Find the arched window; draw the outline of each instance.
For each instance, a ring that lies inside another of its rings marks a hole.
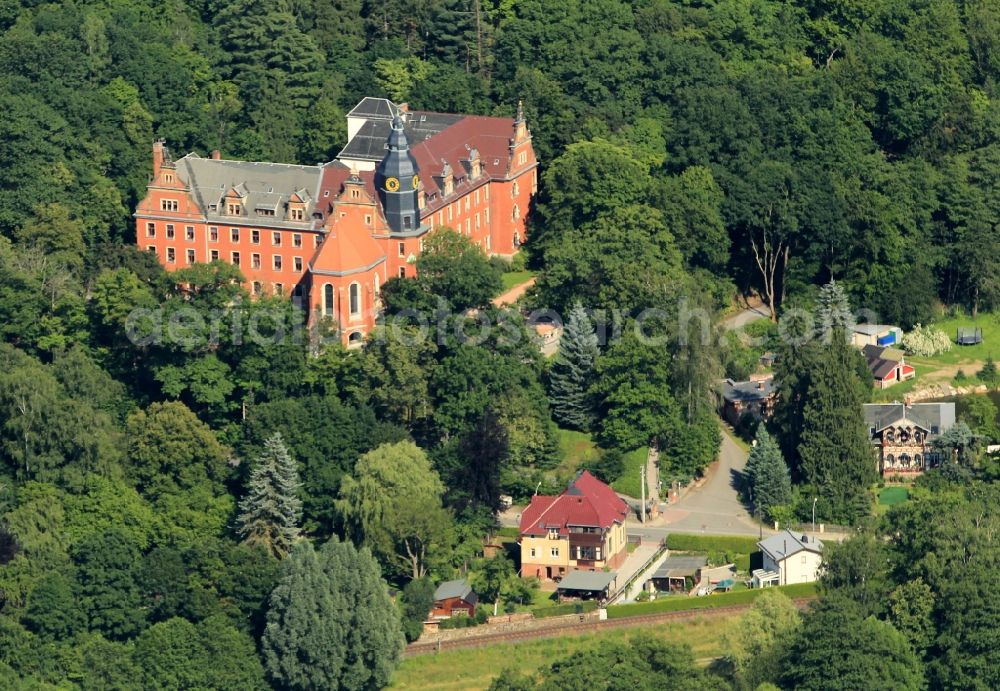
[[[519,232],[515,231],[513,238],[513,245],[515,248],[520,247],[521,243],[520,235]]]
[[[919,467],[921,464],[922,458],[920,454],[915,454],[914,457],[914,464]]]
[[[373,280],[373,292],[376,299],[380,294],[380,279],[378,274],[376,273]]]
[[[330,284],[325,284],[323,290],[323,315],[329,317],[333,316],[334,294],[333,286]]]
[[[512,220],[517,221],[520,217],[520,213],[518,205],[515,204],[513,207],[512,214]]]
[[[360,288],[359,284],[355,282],[350,285],[349,290],[349,306],[350,314],[353,316],[360,314]]]
[[[353,331],[348,337],[348,345],[360,345],[363,339],[363,334],[359,331]]]
[[[890,454],[886,456],[886,461],[887,465],[893,465],[895,461],[895,458],[893,454]]]
[[[512,184],[511,192],[512,198],[516,198],[519,194],[519,189],[518,182],[515,180]]]

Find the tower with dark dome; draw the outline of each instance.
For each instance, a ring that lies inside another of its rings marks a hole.
[[[418,202],[419,175],[416,161],[410,152],[408,140],[404,130],[403,120],[397,112],[392,121],[391,131],[387,141],[388,150],[376,169],[375,182],[386,220],[393,232],[404,232],[416,230],[420,225]]]

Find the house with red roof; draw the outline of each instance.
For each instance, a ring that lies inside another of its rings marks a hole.
[[[153,253],[168,270],[217,261],[238,265],[253,296],[284,295],[308,312],[311,324],[324,317],[336,324],[346,345],[360,344],[375,325],[381,311],[380,289],[389,278],[415,276],[414,262],[428,233],[445,226],[464,234],[490,255],[512,256],[527,236],[527,214],[537,187],[537,163],[521,106],[513,118],[418,112],[381,98],[364,98],[347,116],[349,142],[333,162],[311,165],[226,160],[218,150],[206,158],[192,152],[175,161],[162,140],[153,143],[152,172],[145,197],[135,210],[137,245]]]
[[[519,542],[521,550],[521,576],[545,579],[561,578],[573,570],[593,571],[618,568],[627,556],[627,537],[624,523],[630,508],[610,487],[586,471],[582,471],[559,496],[534,496],[522,514],[519,529]]]

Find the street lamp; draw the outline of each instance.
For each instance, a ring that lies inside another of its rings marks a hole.
[[[818,496],[813,500],[812,511],[812,529],[815,536],[816,528],[815,524],[816,522],[815,514],[816,508],[816,504],[818,500]]]

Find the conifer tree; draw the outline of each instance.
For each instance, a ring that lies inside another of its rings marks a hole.
[[[800,446],[801,470],[805,479],[823,501],[818,510],[825,518],[852,522],[868,511],[867,488],[875,481],[876,465],[862,416],[862,406],[865,401],[865,386],[856,374],[859,354],[846,343],[842,330],[835,329],[831,343],[815,363],[808,396],[805,400]]]
[[[821,288],[818,303],[818,307],[816,328],[820,338],[827,340],[831,337],[835,329],[844,329],[846,335],[846,330],[852,328],[854,324],[854,319],[851,309],[850,303],[842,286],[832,280]]]
[[[762,425],[758,429],[755,446],[750,452],[745,471],[749,485],[752,489],[752,497],[755,507],[760,510],[760,515],[772,518],[770,511],[772,507],[787,504],[791,501],[791,482],[788,468],[777,444]]]
[[[586,312],[578,301],[571,310],[560,343],[559,352],[552,367],[549,378],[549,396],[555,420],[564,427],[586,431],[590,429],[595,420],[594,407],[588,390],[592,382],[594,363],[599,353],[597,335]]]
[[[305,540],[298,541],[285,561],[283,575],[271,596],[265,631],[261,640],[261,650],[266,670],[279,689],[378,689],[387,686],[404,644],[399,615],[389,596],[378,565],[367,549],[359,549],[334,537],[317,551]]]
[[[255,462],[248,485],[248,492],[240,504],[239,533],[247,544],[263,546],[278,558],[284,557],[299,534],[302,504],[297,495],[300,484],[296,465],[284,444],[280,433],[276,433],[266,440],[264,450]]]

